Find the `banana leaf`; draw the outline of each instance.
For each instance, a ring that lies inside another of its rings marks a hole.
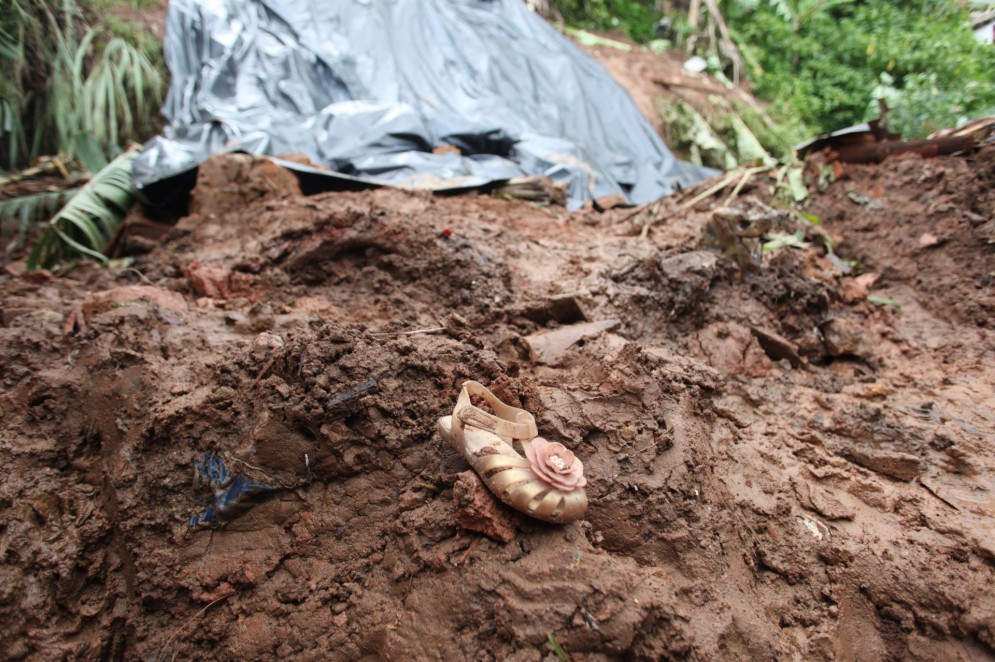
[[[129,150],[119,156],[93,176],[48,223],[48,227],[28,256],[27,263],[29,269],[50,268],[69,258],[89,258],[104,264],[109,260],[102,252],[115,234],[122,220],[139,195],[131,181],[132,162],[138,154],[137,150]]]

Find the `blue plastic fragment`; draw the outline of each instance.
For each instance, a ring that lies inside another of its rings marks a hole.
[[[232,475],[225,465],[222,459],[213,452],[206,452],[200,461],[194,460],[194,466],[195,472],[194,481],[196,485],[207,484],[213,487],[224,486],[228,484],[232,479]]]
[[[215,505],[209,507],[200,515],[191,516],[189,523],[190,527],[209,522],[219,516],[233,511],[255,494],[278,489],[274,486],[255,481],[243,476],[236,476],[227,468],[223,460],[213,452],[208,452],[203,455],[201,460],[194,460],[194,485],[207,484],[213,488],[215,497]]]

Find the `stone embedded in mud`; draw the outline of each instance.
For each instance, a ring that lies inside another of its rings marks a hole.
[[[877,473],[903,481],[909,481],[919,476],[921,471],[921,462],[918,456],[907,453],[874,448],[859,448],[855,446],[845,446],[837,453],[852,462]]]
[[[617,320],[611,319],[594,322],[575,324],[563,327],[550,331],[534,334],[523,338],[529,349],[531,358],[537,363],[548,365],[554,364],[560,360],[570,347],[585,339],[615,328],[621,323]]]
[[[706,359],[709,364],[721,373],[744,375],[751,377],[759,377],[768,373],[774,364],[770,360],[749,328],[733,322],[715,322],[691,335],[688,340],[691,352]]]
[[[131,285],[102,291],[93,294],[84,301],[82,308],[86,320],[91,321],[95,316],[115,308],[123,307],[140,302],[148,303],[162,309],[181,314],[187,312],[187,305],[183,297],[179,293],[154,286],[142,285]]]
[[[827,352],[832,356],[837,357],[849,355],[867,358],[873,355],[873,346],[869,339],[865,330],[859,324],[844,318],[835,318],[825,323],[821,328]]]
[[[799,368],[803,366],[804,362],[800,356],[797,348],[794,343],[774,332],[767,329],[751,326],[751,328],[761,347],[764,351],[772,360],[777,361],[787,359],[793,368]]]
[[[792,486],[802,506],[819,514],[829,520],[852,520],[855,516],[855,511],[841,502],[830,492],[820,487],[811,484],[803,479],[797,478],[792,480]]]
[[[841,281],[840,290],[840,295],[846,303],[853,303],[865,299],[870,293],[870,289],[874,283],[879,278],[879,274],[873,273],[865,273],[855,278],[845,278]]]
[[[707,251],[691,251],[660,259],[660,266],[662,273],[669,278],[675,280],[685,279],[689,273],[710,277],[714,275],[718,260],[716,255]]]
[[[262,332],[257,335],[253,342],[253,350],[262,350],[267,352],[281,349],[285,343],[282,337],[279,335],[267,332]]]
[[[453,488],[454,502],[456,506],[455,517],[457,524],[464,528],[479,532],[497,541],[508,542],[516,538],[515,523],[517,516],[511,513],[492,495],[478,476],[473,471],[466,471],[459,474]]]
[[[227,299],[237,296],[245,296],[251,300],[252,289],[256,279],[252,274],[234,272],[225,267],[213,267],[202,264],[199,260],[195,260],[183,270],[184,274],[188,279],[195,294],[199,297],[205,297],[211,299]]]

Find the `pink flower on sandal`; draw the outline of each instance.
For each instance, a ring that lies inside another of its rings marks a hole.
[[[583,474],[583,465],[580,460],[575,457],[574,453],[558,442],[549,442],[541,437],[535,437],[530,444],[523,444],[526,455],[534,472],[544,481],[553,487],[567,492],[584,487],[587,482]]]

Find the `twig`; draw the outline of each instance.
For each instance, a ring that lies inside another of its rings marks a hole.
[[[688,15],[688,23],[692,29],[692,33],[689,37],[686,43],[685,49],[688,54],[693,54],[695,45],[697,40],[697,33],[700,14],[701,0],[691,0]]]
[[[770,166],[758,166],[760,167],[750,168],[745,171],[742,178],[725,201],[723,206],[728,206],[738,195],[747,182],[755,175],[765,171],[770,170]]]
[[[272,366],[276,359],[276,355],[272,355],[263,366],[257,375],[254,381],[249,390],[256,389],[259,385],[263,376]]]
[[[57,172],[65,179],[71,179],[70,175],[60,160],[56,158],[43,161],[38,165],[27,168],[20,171],[4,177],[0,177],[0,187],[15,183],[42,175],[51,174],[53,170]]]
[[[673,213],[676,214],[691,208],[703,200],[716,194],[728,186],[738,175],[740,171],[738,170],[726,174],[718,183],[691,199],[681,204],[674,209]],[[663,217],[648,219],[644,224],[640,236],[641,239],[645,239],[651,226],[656,224]]]
[[[164,653],[170,644],[179,634],[179,633],[191,623],[202,615],[212,606],[230,597],[230,595],[226,595],[211,602],[189,619],[173,632],[173,633],[165,643],[162,648]],[[171,660],[176,660],[176,652],[174,649]]]
[[[465,563],[469,556],[479,543],[482,537],[478,537],[473,540],[459,560],[455,564],[457,567]]]
[[[287,489],[292,489],[295,484],[288,483],[281,479],[273,476],[260,467],[251,464],[243,460],[236,458],[228,458],[230,463],[235,464],[240,464],[259,473],[271,483],[278,483]]]
[[[404,336],[420,334],[432,334],[445,331],[445,327],[441,326],[439,327],[433,327],[401,332],[383,332],[371,333],[370,336],[381,337],[389,337]]]
[[[742,59],[736,46],[732,39],[727,26],[714,0],[704,0],[706,6],[712,19],[716,23],[721,36],[720,42],[725,50],[725,55],[731,60],[733,67],[733,76],[734,82],[738,84],[742,67]]]
[[[724,176],[717,184],[679,206],[676,211],[680,212],[693,207],[698,203],[707,198],[712,196],[725,188],[736,178],[738,171],[733,171]]]
[[[137,269],[132,267],[130,267],[123,270],[125,272],[131,271],[138,275],[141,279],[151,286],[156,286],[147,276]]]
[[[667,87],[677,87],[713,94],[725,94],[726,90],[716,85],[708,85],[701,81],[682,81],[669,78],[659,77],[654,77],[652,82]]]
[[[64,179],[70,179],[70,175],[64,164],[62,162],[58,157],[53,157],[52,162]]]
[[[930,493],[938,499],[950,507],[957,511],[960,511],[960,508],[953,503],[942,496],[932,487],[924,481],[920,480],[920,484]]]
[[[660,219],[658,215],[659,209],[659,205],[650,210],[645,219],[640,234],[640,240],[644,240],[647,238],[650,226]]]
[[[618,222],[619,224],[627,222],[647,210],[654,205],[658,204],[658,201],[653,203],[647,204],[637,206],[632,212],[621,218]]]

